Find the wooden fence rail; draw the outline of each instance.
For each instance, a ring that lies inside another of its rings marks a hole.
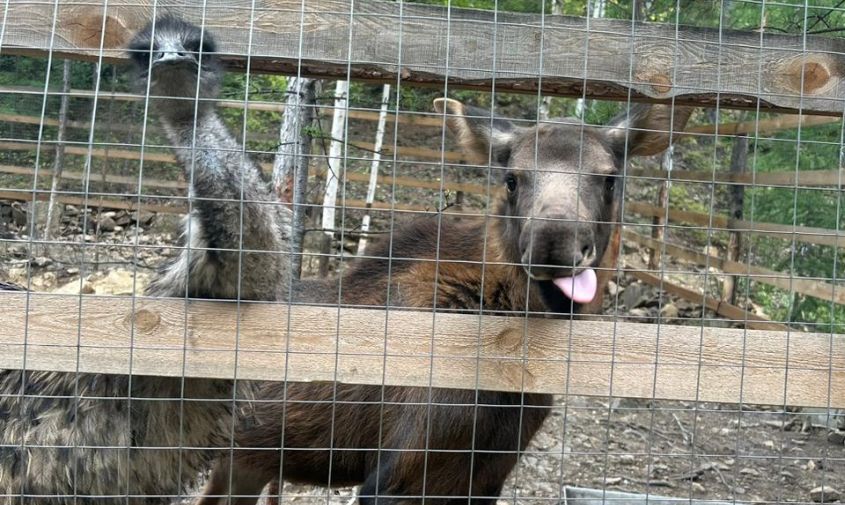
[[[786,225],[762,222],[732,219],[720,214],[709,215],[705,213],[686,211],[671,208],[667,209],[641,202],[625,202],[625,211],[649,217],[668,217],[669,221],[693,224],[715,231],[741,231],[785,240],[836,247],[845,247],[845,234],[837,231],[824,228]]]
[[[771,321],[734,305],[673,283],[640,269],[627,267],[623,270],[636,279],[686,300],[708,308],[717,314],[735,322],[744,323],[746,327],[753,329],[788,331],[788,327],[783,324]]]
[[[401,82],[413,85],[476,89],[521,92],[608,99],[658,101],[674,100],[679,104],[796,111],[841,116],[845,105],[845,40],[831,37],[764,34],[605,19],[591,19],[497,12],[379,1],[326,0],[309,4],[305,13],[300,0],[257,0],[250,10],[226,0],[210,0],[202,5],[175,4],[167,10],[191,21],[212,26],[230,68],[255,72],[296,73],[305,76],[378,82]],[[46,3],[14,2],[5,11],[4,53],[122,62],[125,55],[123,48],[131,35],[152,17],[154,0],[139,0],[131,4],[81,3],[71,0]],[[748,71],[750,62],[760,71]]]
[[[366,309],[298,306],[277,303],[221,302],[0,292],[0,368],[72,372],[303,381],[334,380],[351,383],[495,390],[753,404],[845,407],[845,336],[840,335],[609,322]],[[186,340],[185,325],[191,330]]]
[[[787,273],[778,272],[764,268],[726,260],[718,257],[697,252],[684,247],[654,240],[630,231],[624,231],[623,236],[628,240],[650,248],[663,248],[666,253],[677,259],[720,269],[724,272],[747,277],[755,281],[764,283],[787,291],[800,293],[845,306],[845,286],[838,286],[820,279],[797,277]]]
[[[185,196],[153,197],[159,199],[172,200],[174,202],[166,205],[150,203],[151,197],[142,197],[140,205],[136,196],[130,195],[122,199],[110,199],[93,193],[87,196],[72,194],[60,194],[57,198],[57,202],[71,205],[100,207],[108,209],[139,210],[168,214],[185,214],[188,210]],[[393,210],[405,212],[434,212],[438,210],[434,203],[430,206],[416,204],[408,204],[384,202],[374,202],[369,206],[364,200],[356,199],[345,199],[337,206],[347,210]],[[0,199],[25,202],[36,201],[49,201],[49,191],[15,190],[0,190]]]
[[[843,123],[843,119],[836,116],[801,115],[781,115],[771,118],[749,121],[720,123],[699,125],[690,125],[682,132],[674,133],[682,139],[713,135],[727,136],[742,135],[764,135],[786,130]],[[386,121],[415,126],[441,128],[445,126],[444,118],[431,112],[423,112],[403,110],[388,113]],[[284,113],[285,103],[252,99],[247,101],[222,99],[214,101],[218,107],[244,110]],[[93,90],[73,89],[66,94],[74,98],[97,98],[102,100],[137,101],[145,99],[142,94],[106,91],[102,90],[97,95]],[[0,86],[0,94],[16,94],[44,96],[45,90],[39,87],[21,86]],[[350,119],[378,122],[379,111],[354,107],[349,107],[347,114]],[[41,118],[23,115],[1,114],[0,120],[36,124],[41,124]],[[318,115],[327,118],[331,117],[333,107],[318,106]],[[90,124],[72,121],[68,124],[73,127],[90,128]],[[53,96],[61,96],[65,94],[57,90],[47,90],[47,94]],[[45,118],[45,124],[54,126],[58,124],[57,119]]]

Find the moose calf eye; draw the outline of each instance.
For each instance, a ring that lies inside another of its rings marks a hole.
[[[607,192],[609,193],[614,191],[615,190],[616,182],[616,177],[611,176],[606,178],[605,183],[605,187]]]
[[[505,182],[508,192],[512,192],[511,193],[515,191],[517,187],[517,182],[516,177],[512,174],[507,174]]]

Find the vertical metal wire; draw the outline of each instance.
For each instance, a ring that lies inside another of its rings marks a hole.
[[[284,496],[284,488],[283,473],[285,458],[285,439],[287,423],[288,391],[288,378],[291,351],[290,346],[292,331],[292,320],[294,292],[294,276],[290,275],[288,281],[288,308],[286,320],[284,358],[284,378],[282,399],[280,399],[282,407],[279,440],[279,469],[277,479],[278,486],[277,493],[278,502],[282,503]],[[305,18],[305,0],[301,0],[299,12],[299,27],[297,53],[297,81],[301,83]],[[316,102],[316,96],[313,104],[305,103],[302,88],[299,89],[300,99],[297,103],[299,107],[296,111],[285,109],[284,114],[297,114],[300,118],[302,114],[301,107],[314,106],[313,117],[318,117],[319,111]],[[310,159],[301,160],[301,139],[298,140],[294,149],[294,154],[304,166],[293,163],[295,169],[306,170],[310,163]],[[304,198],[298,204],[307,207],[307,187],[300,190],[294,186],[294,195],[301,191]],[[300,242],[300,273],[304,257],[304,229],[303,236]],[[307,180],[294,174],[294,185],[300,180],[304,180],[307,186]],[[228,477],[230,490],[231,488],[233,468],[230,468]],[[286,89],[290,89],[289,76],[286,85]],[[291,254],[298,254],[295,250]],[[291,265],[293,262],[293,257],[291,257]],[[310,143],[314,141],[309,138]]]
[[[333,462],[336,417],[337,413],[337,390],[339,382],[339,376],[341,325],[343,296],[343,274],[338,275],[336,339],[334,353],[334,376],[332,398],[331,422],[329,444],[328,485],[326,491],[326,504],[329,504],[331,495]],[[349,131],[350,83],[353,53],[353,34],[355,23],[355,0],[350,0],[349,5],[347,44],[346,81],[347,81],[346,92],[343,103],[345,110],[343,117],[345,133]],[[342,185],[341,196],[340,253],[338,260],[337,272],[342,272],[343,256],[343,242],[346,212],[345,207],[347,160],[349,144],[346,140],[343,144],[343,155],[340,161],[340,173],[334,175]],[[328,186],[332,174],[327,171],[326,182]],[[333,255],[331,251],[331,244],[332,236],[329,236],[329,254]],[[334,96],[333,105],[337,107],[338,96]],[[333,122],[337,119],[337,115],[333,113]],[[329,204],[336,206],[336,199]],[[327,223],[322,223],[324,229]],[[333,143],[339,139],[332,139]]]

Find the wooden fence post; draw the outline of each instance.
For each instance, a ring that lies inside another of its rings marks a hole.
[[[307,185],[312,139],[306,128],[313,123],[316,112],[316,98],[319,80],[304,78],[290,78],[287,88],[287,96],[283,121],[280,130],[279,145],[274,159],[272,176],[274,189],[281,200],[291,204],[293,213],[291,229],[291,274],[294,279],[300,279],[301,273],[306,205]]]
[[[657,201],[657,207],[662,210],[667,209],[669,204],[669,193],[670,181],[667,180],[662,182],[659,191]],[[652,220],[652,229],[651,234],[652,238],[659,241],[663,241],[664,235],[664,216],[654,216]],[[673,151],[674,146],[670,146],[661,157],[661,170],[665,171],[667,174],[671,174],[672,169]],[[648,269],[652,271],[660,269],[661,260],[661,252],[659,248],[655,248],[651,250],[648,263]]]
[[[731,158],[730,173],[735,174],[741,174],[745,172],[747,163],[748,139],[745,135],[737,135],[734,140]],[[729,198],[730,218],[736,220],[743,220],[744,185],[735,184],[730,187]],[[741,249],[741,236],[739,231],[732,231],[729,235],[729,241],[727,251],[727,260],[739,262]],[[725,277],[722,287],[722,300],[735,305],[736,295],[736,282],[737,276],[730,275]]]
[[[366,203],[367,211],[362,220],[361,229],[361,236],[359,239],[356,255],[360,256],[364,254],[368,240],[367,236],[370,226],[371,217],[369,211],[374,201],[377,186],[379,169],[381,157],[381,153],[386,126],[387,115],[391,90],[390,84],[384,84],[383,90],[374,148],[366,197]]]
[[[322,205],[322,217],[321,226],[323,231],[320,249],[319,272],[321,277],[328,276],[329,256],[336,225],[336,213],[338,185],[345,169],[344,148],[346,141],[346,133],[349,81],[337,81],[334,97],[334,109],[328,158],[329,169],[327,173],[324,197]]]

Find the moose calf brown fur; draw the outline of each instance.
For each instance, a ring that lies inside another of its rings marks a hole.
[[[572,124],[544,124],[530,128],[519,127],[450,99],[437,99],[435,105],[463,146],[499,174],[504,187],[489,220],[443,215],[417,219],[401,226],[367,253],[373,257],[354,260],[338,281],[306,281],[297,287],[295,301],[375,307],[409,307],[447,309],[476,313],[576,312],[598,294],[594,270],[606,248],[615,217],[612,210],[621,193],[620,175],[625,156],[657,153],[668,146],[669,128],[682,129],[690,109],[670,109],[664,106],[634,106],[603,129]],[[243,418],[236,433],[234,454],[218,461],[200,504],[231,502],[253,504],[266,484],[279,477],[290,482],[327,486],[362,485],[358,500],[363,504],[421,502],[452,503],[494,503],[517,458],[547,417],[552,400],[549,395],[326,383],[275,383],[262,386],[253,415]]]

